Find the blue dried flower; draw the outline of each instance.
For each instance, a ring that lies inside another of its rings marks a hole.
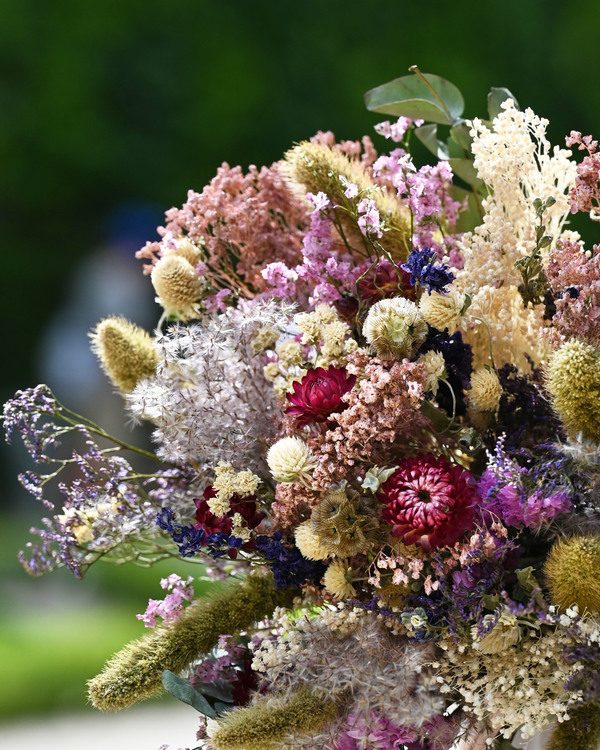
[[[436,252],[428,248],[421,250],[413,249],[405,263],[401,265],[402,269],[410,274],[410,284],[413,286],[418,283],[427,288],[429,294],[432,290],[442,294],[447,294],[448,290],[444,288],[453,282],[455,278],[448,265],[441,263],[436,265],[435,261],[438,259]]]

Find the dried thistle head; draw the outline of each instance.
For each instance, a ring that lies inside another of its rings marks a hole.
[[[140,380],[150,377],[154,372],[158,363],[158,354],[151,337],[146,331],[122,317],[112,316],[101,320],[90,334],[92,350],[98,358],[102,368],[113,384],[123,393],[128,393],[132,391]]]
[[[553,406],[560,418],[568,434],[573,437],[579,435],[600,444],[600,351],[593,346],[577,339],[569,339],[553,355],[547,365],[545,375],[545,385],[551,396]]]
[[[363,334],[368,342],[374,349],[380,358],[387,359],[410,357],[425,340],[428,330],[427,325],[415,303],[402,297],[380,300],[371,307],[363,324]]]
[[[592,535],[574,535],[567,539],[556,541],[549,553],[544,566],[544,571],[552,603],[561,608],[567,608],[576,603],[581,613],[585,610],[594,613],[600,612],[600,580],[597,575],[600,568],[600,537]]]
[[[158,296],[157,300],[165,310],[167,315],[174,316],[187,320],[198,317],[199,311],[198,304],[203,296],[205,286],[202,278],[198,277],[193,266],[183,257],[172,253],[162,257],[152,270],[151,279]]]
[[[340,557],[351,557],[366,550],[377,540],[379,527],[377,511],[356,493],[350,498],[344,489],[327,493],[317,506],[313,509],[310,520],[310,527],[328,553]]]

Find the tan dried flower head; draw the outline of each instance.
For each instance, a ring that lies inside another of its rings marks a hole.
[[[194,268],[199,262],[202,256],[202,251],[197,245],[187,238],[182,238],[177,243],[176,249],[172,251],[172,254],[184,258]]]
[[[447,329],[450,335],[454,334],[456,330],[462,324],[462,312],[465,306],[466,300],[466,295],[452,289],[448,294],[443,294],[433,291],[429,294],[426,293],[422,294],[419,304],[420,310],[425,321],[430,325],[438,330],[443,331]]]
[[[202,279],[197,276],[193,266],[184,258],[173,254],[169,254],[162,257],[154,267],[151,276],[152,283],[158,296],[157,300],[165,310],[168,315],[175,315],[185,320],[194,318],[198,316],[198,304],[202,297],[203,291]]]
[[[329,556],[328,549],[323,545],[318,536],[312,529],[310,520],[304,522],[297,527],[295,531],[295,539],[296,545],[303,556],[307,559],[315,561],[323,560]]]
[[[272,348],[279,338],[279,332],[271,326],[266,325],[259,328],[254,335],[251,342],[252,349],[256,354]]]
[[[418,358],[417,362],[425,367],[428,375],[424,390],[432,392],[434,395],[438,392],[439,380],[446,374],[446,364],[443,355],[439,352],[431,350]]]
[[[293,339],[289,339],[277,345],[276,352],[278,356],[284,365],[289,366],[298,365],[302,363],[303,359],[303,349],[301,343]]]
[[[344,599],[356,596],[356,590],[352,584],[353,580],[353,573],[352,569],[345,560],[335,560],[331,562],[326,571],[323,579],[326,590],[335,597],[339,599]]]
[[[482,366],[472,374],[470,382],[469,399],[469,403],[472,409],[481,412],[496,412],[498,407],[503,390],[498,377],[495,371]]]
[[[477,626],[474,626],[474,648],[475,648],[486,654],[498,654],[517,644],[521,639],[521,630],[519,624],[515,615],[508,611],[504,611],[488,633],[486,633],[479,641],[476,637]],[[487,623],[493,621],[495,615],[485,615],[483,621]]]
[[[600,538],[590,535],[581,536],[577,535],[564,540],[558,540],[553,546],[544,565],[544,571],[550,593],[551,602],[561,608],[565,609],[576,604],[581,612],[588,611],[594,613],[600,612],[600,580],[598,575],[600,568]]]
[[[310,450],[302,439],[294,436],[282,438],[269,449],[266,459],[273,478],[279,482],[289,483],[299,480],[308,480],[315,466],[314,459]]]
[[[566,431],[572,436],[580,435],[580,439],[585,439],[600,443],[600,351],[593,346],[576,339],[570,339],[553,355],[547,366],[545,374],[545,385],[552,398],[553,406],[562,421]]]
[[[371,307],[363,325],[363,333],[368,343],[372,345],[379,357],[383,359],[388,359],[410,357],[427,336],[427,325],[416,304],[409,300],[401,297],[380,300]]]
[[[310,522],[313,531],[330,555],[335,555],[339,557],[350,557],[366,550],[376,541],[379,527],[377,511],[369,506],[357,493],[350,499],[345,491],[341,490],[328,493],[312,511]]]
[[[90,335],[92,351],[96,354],[103,370],[115,386],[124,393],[128,393],[132,391],[140,380],[150,377],[154,372],[158,363],[158,353],[149,334],[141,328],[122,317],[115,317],[111,316],[100,321]]]

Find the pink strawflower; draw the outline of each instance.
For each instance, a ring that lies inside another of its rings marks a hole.
[[[332,365],[326,370],[320,367],[309,371],[300,382],[296,381],[293,385],[293,393],[286,394],[288,400],[292,405],[286,409],[285,413],[296,417],[297,425],[303,427],[313,422],[322,423],[327,422],[330,416],[345,409],[347,404],[342,401],[342,397],[352,389],[356,381],[356,375],[348,375],[344,369],[337,368]]]
[[[416,544],[429,551],[437,547],[454,544],[473,524],[476,508],[480,501],[473,476],[460,466],[454,466],[445,458],[427,454],[405,459],[379,490],[378,499],[383,503],[382,520],[392,526],[392,536],[401,538],[407,544]]]

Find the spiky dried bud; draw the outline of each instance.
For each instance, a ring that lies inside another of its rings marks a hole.
[[[600,705],[596,703],[586,705],[586,704],[569,709],[569,721],[557,724],[546,747],[546,750],[596,750],[600,741]]]
[[[341,600],[356,596],[356,590],[352,584],[353,580],[353,573],[352,569],[345,560],[334,560],[328,567],[323,578],[323,582],[326,590],[335,597]]]
[[[198,316],[198,304],[203,295],[203,283],[201,278],[196,275],[194,268],[185,258],[172,253],[161,258],[152,270],[151,279],[156,292],[158,296],[157,300],[165,310],[168,315],[174,315],[187,320]]]
[[[92,351],[96,354],[103,370],[115,386],[124,393],[130,393],[140,381],[153,375],[159,360],[157,351],[150,335],[141,328],[122,317],[111,316],[100,321],[90,335]]]
[[[496,412],[499,405],[503,390],[496,372],[485,367],[480,367],[472,374],[470,382],[470,389],[468,393],[471,408],[479,412]]]
[[[236,634],[251,627],[255,623],[271,615],[276,606],[291,606],[293,594],[290,590],[276,590],[272,576],[254,574],[247,577],[241,584],[218,591],[210,600],[203,599],[185,609],[177,619],[157,627],[140,639],[134,641],[112,657],[100,674],[88,682],[89,698],[95,707],[104,710],[119,710],[127,707],[138,701],[157,695],[162,691],[162,671],[167,669],[178,674],[200,655],[208,654],[218,643],[221,633]]]
[[[195,267],[201,259],[202,255],[202,251],[197,245],[187,238],[182,238],[177,243],[176,249],[172,251],[172,254],[183,258],[189,262],[192,267]]]
[[[328,701],[318,697],[305,687],[288,697],[282,698],[264,698],[247,707],[228,712],[219,722],[217,728],[211,732],[211,746],[217,750],[272,750],[276,747],[284,747],[284,741],[287,735],[299,733],[315,733],[327,722],[335,717],[336,707],[333,701]]]
[[[555,542],[545,562],[544,570],[552,604],[564,609],[576,604],[581,612],[585,610],[595,613],[600,612],[600,581],[598,574],[600,567],[600,538],[592,535],[582,535]]]
[[[410,357],[425,340],[428,330],[427,325],[416,304],[410,300],[400,297],[379,301],[371,307],[363,325],[363,334],[369,344],[373,347],[380,358],[387,359]]]
[[[371,191],[370,196],[374,201],[381,217],[389,229],[381,241],[394,259],[403,262],[408,256],[411,246],[410,214],[398,201],[394,196],[383,190],[377,189],[361,162],[350,159],[343,154],[327,146],[306,141],[301,143],[286,153],[287,171],[293,182],[300,185],[306,190],[313,193],[325,192],[334,205],[347,205],[348,199],[344,194],[344,184],[340,177],[347,182],[357,185],[360,196],[366,191]],[[349,214],[341,210],[339,217],[348,239],[362,242],[356,223]]]
[[[547,366],[545,374],[546,387],[552,398],[553,407],[558,414],[567,432],[572,436],[580,435],[585,439],[600,443],[600,352],[593,346],[577,339],[570,339],[553,355]]]
[[[266,459],[273,478],[279,482],[289,483],[299,480],[308,480],[315,466],[313,455],[304,441],[296,436],[282,438],[269,449]]]
[[[314,561],[319,561],[329,557],[329,553],[328,549],[320,540],[317,534],[312,529],[310,519],[299,525],[295,531],[295,539],[296,545],[304,558]]]
[[[379,528],[378,511],[370,506],[357,494],[350,499],[344,490],[328,493],[312,511],[310,522],[311,528],[329,555],[335,555],[339,557],[351,557],[369,548],[377,539]]]

